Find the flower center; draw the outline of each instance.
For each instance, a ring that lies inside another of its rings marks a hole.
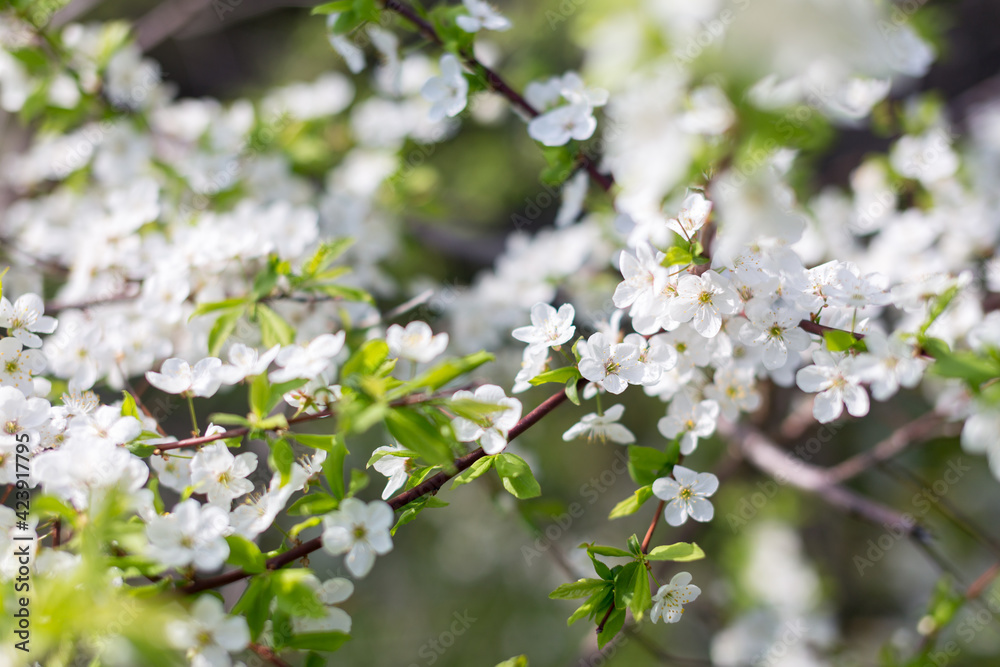
[[[707,304],[712,303],[713,293],[709,291],[704,291],[699,294],[698,299],[699,303],[703,304]]]
[[[4,431],[8,434],[13,435],[19,431],[19,423],[15,420],[8,420],[4,425]]]
[[[365,539],[367,535],[367,528],[363,525],[355,525],[353,530],[353,534],[356,541],[359,541]]]

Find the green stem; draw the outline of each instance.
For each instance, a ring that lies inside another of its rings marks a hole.
[[[200,430],[199,428],[194,405],[193,400],[193,395],[188,392],[187,398],[190,414],[192,422],[192,435],[197,438],[200,434]]]

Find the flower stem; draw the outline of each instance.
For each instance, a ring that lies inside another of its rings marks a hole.
[[[189,393],[187,396],[187,400],[189,408],[191,418],[192,422],[192,436],[197,438],[200,434],[200,430],[199,428],[194,405],[193,400],[193,395]]]

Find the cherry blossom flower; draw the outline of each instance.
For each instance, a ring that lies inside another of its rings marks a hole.
[[[142,427],[139,421],[134,417],[121,415],[120,410],[110,406],[100,406],[93,415],[81,415],[73,418],[68,425],[67,434],[71,436],[101,441],[111,445],[127,444],[136,439],[142,431]]]
[[[718,403],[723,416],[731,422],[735,422],[739,417],[740,412],[753,412],[760,406],[761,398],[755,387],[754,373],[752,368],[734,366],[718,369],[714,374],[713,383],[705,388],[705,397]]]
[[[661,500],[668,501],[663,516],[671,526],[680,526],[690,517],[699,522],[708,522],[714,517],[714,508],[707,498],[715,493],[719,485],[717,477],[710,473],[697,473],[683,466],[674,465],[671,477],[666,477],[655,480],[652,485],[653,494]]]
[[[332,359],[343,350],[347,332],[341,331],[336,334],[323,334],[318,336],[306,345],[294,345],[281,349],[276,358],[276,362],[281,368],[270,372],[269,379],[274,383],[279,383],[301,378],[311,380],[318,376],[332,364]]]
[[[262,353],[255,349],[241,343],[236,343],[230,347],[228,354],[229,363],[223,365],[216,370],[216,377],[223,384],[231,385],[239,383],[248,377],[259,375],[265,372],[270,364],[277,356],[282,346],[277,344]]]
[[[594,413],[585,415],[580,421],[565,432],[562,437],[567,442],[578,437],[585,436],[590,440],[597,440],[601,442],[611,441],[620,444],[630,444],[635,442],[635,437],[627,427],[618,423],[624,412],[626,406],[618,404],[609,408],[601,415]]]
[[[684,612],[684,605],[697,599],[701,592],[700,588],[691,584],[692,578],[688,572],[681,572],[673,576],[669,584],[661,586],[652,598],[653,604],[650,616],[653,624],[662,618],[665,623],[676,623],[681,619]]]
[[[420,91],[422,96],[433,104],[427,116],[431,121],[436,122],[448,117],[454,117],[466,108],[469,84],[463,73],[461,64],[453,54],[446,54],[441,57],[440,62],[441,75],[428,79]]]
[[[404,487],[408,478],[408,465],[411,460],[407,457],[394,454],[406,450],[400,445],[396,444],[389,446],[380,446],[374,450],[372,454],[386,453],[372,465],[376,471],[389,478],[381,497],[385,501],[398,490]]]
[[[421,321],[414,321],[407,324],[405,328],[397,324],[390,325],[386,331],[385,338],[389,348],[390,356],[402,358],[419,363],[428,363],[444,352],[448,344],[449,338],[447,332],[434,335],[429,325]]]
[[[287,484],[281,485],[282,477],[277,471],[273,474],[267,491],[262,494],[252,494],[230,512],[230,523],[235,533],[252,540],[269,528],[274,522],[278,513],[284,509],[291,496],[302,487],[306,479],[305,473],[298,464],[294,464]]]
[[[702,276],[686,275],[679,279],[677,287],[677,295],[670,303],[670,315],[679,322],[691,321],[694,329],[703,336],[710,338],[718,334],[722,325],[722,315],[736,314],[740,308],[739,296],[731,286],[728,280],[714,271],[708,270]]]
[[[532,346],[547,348],[561,345],[569,341],[575,332],[573,322],[575,315],[574,307],[570,304],[564,304],[557,310],[549,304],[540,302],[532,306],[530,314],[532,325],[519,327],[512,331],[512,336],[516,339]]]
[[[168,567],[180,568],[192,565],[200,570],[207,571],[218,569],[229,556],[229,547],[224,537],[229,531],[228,511],[211,504],[202,505],[195,499],[189,498],[176,506],[171,514],[154,516],[147,522],[148,550],[150,557]]]
[[[897,334],[888,339],[881,331],[871,331],[865,334],[864,340],[868,353],[859,355],[854,362],[854,369],[864,381],[869,382],[872,397],[879,401],[885,401],[898,392],[900,387],[913,388],[919,383],[927,362],[917,355],[915,347]]]
[[[765,368],[772,370],[785,366],[789,352],[802,352],[810,346],[809,335],[798,327],[802,315],[795,309],[777,307],[766,300],[754,300],[746,305],[745,312],[748,320],[739,331],[739,338],[745,345],[763,345],[762,361]]]
[[[246,478],[257,468],[257,454],[248,451],[234,456],[223,441],[217,441],[201,448],[193,458],[190,465],[192,484],[196,492],[206,494],[210,503],[224,507],[228,510],[233,499],[253,491],[253,483]]]
[[[460,15],[456,17],[455,22],[462,30],[471,33],[477,32],[481,29],[500,31],[507,31],[511,26],[510,21],[501,15],[484,0],[462,0],[469,15]]]
[[[719,404],[712,400],[704,400],[694,404],[688,396],[682,393],[675,397],[669,406],[667,415],[659,420],[658,429],[665,438],[672,439],[681,434],[680,449],[681,453],[687,455],[694,451],[697,446],[699,438],[709,436],[714,433],[720,409]]]
[[[394,523],[394,514],[390,506],[382,501],[373,501],[367,504],[356,498],[347,498],[341,502],[339,509],[324,516],[323,520],[324,530],[322,534],[323,547],[334,556],[346,553],[345,565],[355,578],[362,578],[369,573],[374,563],[376,555],[383,555],[392,550],[392,540],[389,532]]]
[[[579,370],[584,378],[593,382],[613,394],[621,394],[629,384],[641,384],[645,374],[645,368],[639,364],[639,350],[635,346],[622,343],[610,343],[604,333],[596,332],[585,342],[581,341],[577,346],[580,354]]]
[[[232,662],[229,654],[244,650],[250,643],[250,634],[246,619],[241,616],[230,616],[225,613],[222,602],[212,595],[206,594],[199,597],[192,606],[190,619],[171,621],[165,627],[168,640],[174,648],[184,651],[192,667],[231,667]]]
[[[340,608],[331,606],[345,601],[350,598],[354,591],[354,584],[348,579],[340,577],[332,578],[322,583],[313,574],[304,578],[306,585],[315,590],[319,601],[327,606],[325,615],[319,618],[292,616],[292,630],[295,635],[312,633],[335,632],[350,633],[352,625],[352,620],[349,614]]]
[[[28,348],[36,348],[41,346],[43,340],[34,332],[49,334],[54,332],[58,323],[54,317],[44,315],[44,303],[38,295],[31,293],[20,296],[13,304],[5,297],[0,297],[0,327],[6,328],[9,334],[15,338]]]
[[[156,473],[160,485],[182,493],[187,487],[192,485],[190,465],[192,457],[195,452],[185,449],[179,449],[165,452],[163,456],[150,456],[150,465]]]
[[[536,117],[528,123],[528,134],[532,138],[546,146],[560,146],[565,144],[571,139],[582,141],[590,138],[596,129],[597,122],[593,115],[593,107],[586,103],[577,103],[561,106]]]
[[[678,216],[667,221],[668,227],[686,240],[690,241],[694,239],[694,235],[702,228],[707,221],[712,209],[712,203],[699,192],[693,192],[685,198]]]
[[[16,445],[18,435],[25,433],[30,434],[40,428],[49,420],[51,408],[50,403],[43,398],[37,397],[27,398],[24,393],[15,387],[7,386],[0,386],[0,444]],[[38,438],[33,436],[32,440],[37,443]]]
[[[488,413],[483,416],[483,424],[477,423],[463,417],[457,417],[452,420],[452,427],[458,440],[462,442],[470,442],[478,440],[486,453],[492,455],[500,452],[507,446],[507,433],[519,421],[522,411],[521,401],[506,396],[502,388],[496,385],[487,384],[477,388],[474,393],[464,390],[455,392],[452,397],[456,401],[466,399],[505,407],[506,409]]]
[[[836,354],[823,350],[818,350],[813,353],[813,365],[797,370],[796,383],[803,391],[812,393],[818,392],[813,405],[813,414],[820,423],[827,423],[839,418],[845,405],[852,416],[861,417],[868,413],[870,404],[868,395],[860,384],[862,379],[858,372],[858,364],[856,359],[845,354]]]
[[[8,386],[30,393],[32,389],[32,375],[45,371],[45,358],[40,351],[29,349],[24,351],[22,342],[14,337],[7,337],[0,340],[0,386]]]
[[[216,373],[222,364],[221,359],[210,357],[201,360],[192,368],[185,360],[178,358],[167,359],[162,365],[160,372],[147,371],[146,377],[150,384],[166,393],[205,397],[213,396],[218,390],[221,383]]]
[[[512,389],[512,393],[520,393],[531,388],[530,380],[534,378],[544,371],[549,358],[549,348],[544,346],[537,346],[529,345],[523,350],[522,357],[521,368],[516,375]]]

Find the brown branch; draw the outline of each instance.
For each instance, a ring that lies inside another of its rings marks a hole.
[[[396,496],[387,501],[393,510],[398,510],[415,500],[425,495],[437,492],[446,482],[486,455],[482,447],[454,461],[454,470],[438,473],[412,489]],[[567,399],[565,389],[547,399],[519,421],[508,433],[508,442],[513,440],[552,411]],[[268,570],[276,570],[319,549],[322,545],[322,537],[317,537],[267,560],[266,566]],[[195,581],[179,589],[189,594],[229,584],[252,575],[244,570],[233,570],[215,576]],[[581,379],[580,384],[586,382]]]
[[[972,600],[977,599],[985,590],[1000,574],[1000,563],[995,563],[975,580],[968,588],[965,593],[966,600]]]
[[[745,425],[729,425],[721,422],[720,433],[737,445],[744,458],[760,470],[772,475],[778,481],[817,495],[837,509],[882,527],[899,527],[909,536],[922,541],[929,535],[910,515],[905,515],[837,484],[830,476],[827,470],[806,463],[795,458],[778,447],[757,430]]]
[[[216,434],[189,438],[175,442],[159,445],[154,453],[155,454],[165,451],[192,446],[196,446],[223,439],[242,437],[252,430],[248,427],[241,427]],[[333,413],[329,410],[325,410],[320,412],[293,418],[288,420],[289,424],[306,422],[331,416]]]
[[[841,483],[867,470],[872,466],[887,460],[897,455],[918,439],[925,439],[931,436],[944,421],[942,416],[934,412],[930,412],[911,422],[897,429],[889,436],[871,449],[858,454],[828,469],[826,473],[831,483]]]
[[[482,63],[472,53],[464,53],[461,57],[466,66],[481,77],[483,81],[490,90],[502,96],[531,119],[539,116],[540,112],[515,90],[494,70]],[[401,0],[384,0],[385,9],[397,13],[415,26],[418,32],[432,42],[440,46],[445,44],[432,24],[422,17],[410,6]],[[612,175],[599,172],[597,161],[581,149],[576,162],[587,171],[593,181],[606,191],[610,191],[615,183]]]

